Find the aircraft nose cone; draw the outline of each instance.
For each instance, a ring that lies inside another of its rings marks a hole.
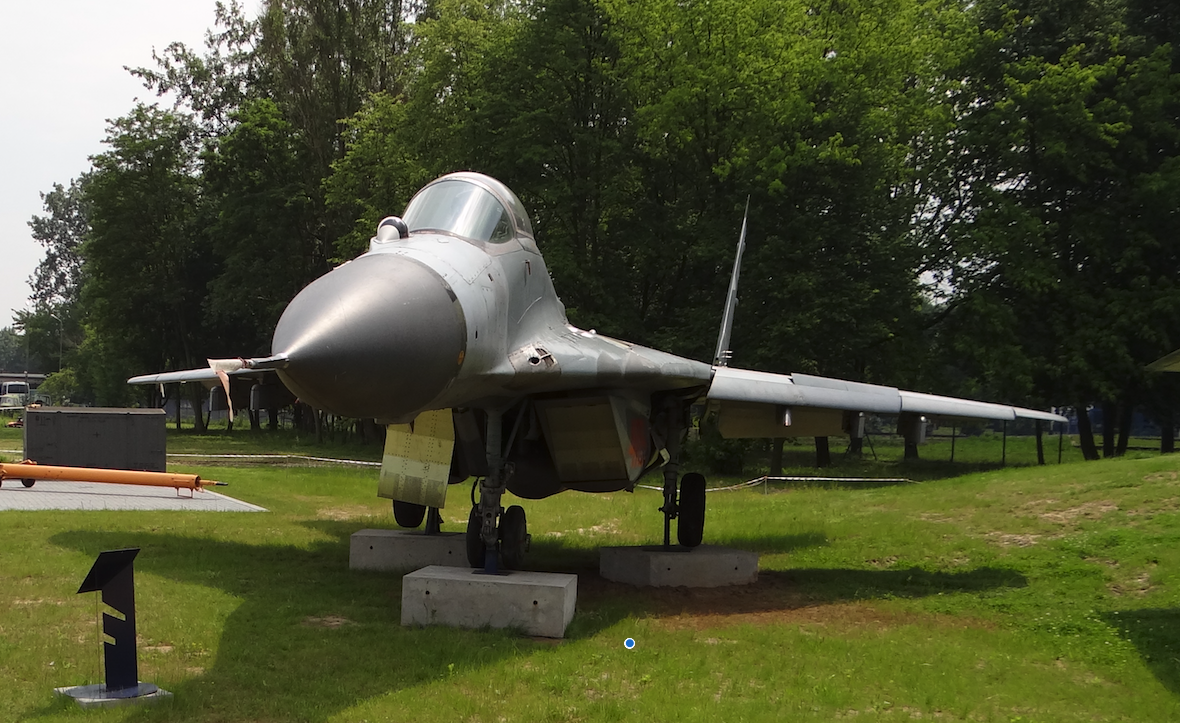
[[[289,365],[278,373],[303,402],[345,417],[390,420],[416,413],[445,390],[458,373],[466,346],[466,328],[461,307],[444,279],[426,266],[398,256],[376,254],[359,257],[312,282],[291,301],[280,318],[273,337],[273,353],[287,353]]]

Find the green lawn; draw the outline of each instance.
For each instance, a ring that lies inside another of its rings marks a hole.
[[[595,574],[598,546],[656,542],[661,530],[658,492],[565,495],[525,503],[534,537],[532,568],[579,573],[578,610],[564,643],[537,641],[502,632],[401,628],[397,576],[348,571],[348,535],[363,527],[392,526],[386,502],[376,498],[374,469],[177,467],[231,483],[228,493],[272,510],[260,514],[43,512],[0,512],[0,674],[9,688],[0,699],[0,721],[657,721],[903,720],[982,721],[1169,721],[1180,716],[1180,457],[1151,456],[1099,462],[1001,469],[930,479],[943,466],[926,447],[917,466],[886,460],[849,466],[924,481],[910,484],[818,487],[793,485],[710,494],[706,541],[759,551],[762,571],[757,585],[719,590],[642,590],[603,581]],[[137,571],[141,677],[176,693],[174,702],[155,709],[81,712],[51,698],[52,687],[100,681],[95,594],[73,594],[99,550],[140,545]],[[466,518],[466,489],[453,488],[447,528]]]

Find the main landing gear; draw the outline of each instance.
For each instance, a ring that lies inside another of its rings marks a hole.
[[[664,515],[664,535],[663,546],[665,550],[671,550],[671,521],[678,518],[677,539],[682,547],[691,549],[701,545],[704,529],[706,481],[704,476],[695,472],[685,474],[679,481],[679,500],[677,496],[677,479],[679,471],[680,443],[687,425],[685,407],[672,399],[666,406],[662,415],[662,426],[668,459],[664,467],[664,503],[660,510]]]

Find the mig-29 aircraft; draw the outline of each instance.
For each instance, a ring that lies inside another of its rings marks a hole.
[[[476,476],[479,489],[467,525],[467,554],[472,567],[518,569],[529,542],[523,508],[500,506],[505,491],[534,500],[568,490],[604,492],[633,489],[642,475],[662,465],[664,546],[670,546],[671,521],[677,519],[677,541],[688,549],[701,544],[705,517],[705,477],[693,471],[680,476],[681,445],[691,424],[691,406],[704,401],[725,437],[863,436],[863,414],[897,415],[899,432],[912,442],[922,436],[927,418],[1066,421],[1057,414],[800,374],[784,375],[728,368],[728,350],[745,229],[743,225],[715,358],[710,365],[571,326],[539,252],[529,217],[516,195],[501,182],[479,173],[459,172],[436,179],[414,195],[402,216],[382,219],[367,252],[313,281],[289,303],[276,326],[270,357],[210,361],[210,368],[136,376],[130,384],[158,384],[197,381],[211,387],[249,381],[259,393],[273,374],[302,402],[344,417],[371,418],[388,427],[378,494],[391,499],[398,524],[417,528],[430,510],[426,530],[436,530],[448,485]]]

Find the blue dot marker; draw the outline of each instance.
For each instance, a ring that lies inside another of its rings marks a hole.
[[[625,639],[624,644],[625,648],[629,650],[634,648],[636,644],[634,639],[629,637]]]

